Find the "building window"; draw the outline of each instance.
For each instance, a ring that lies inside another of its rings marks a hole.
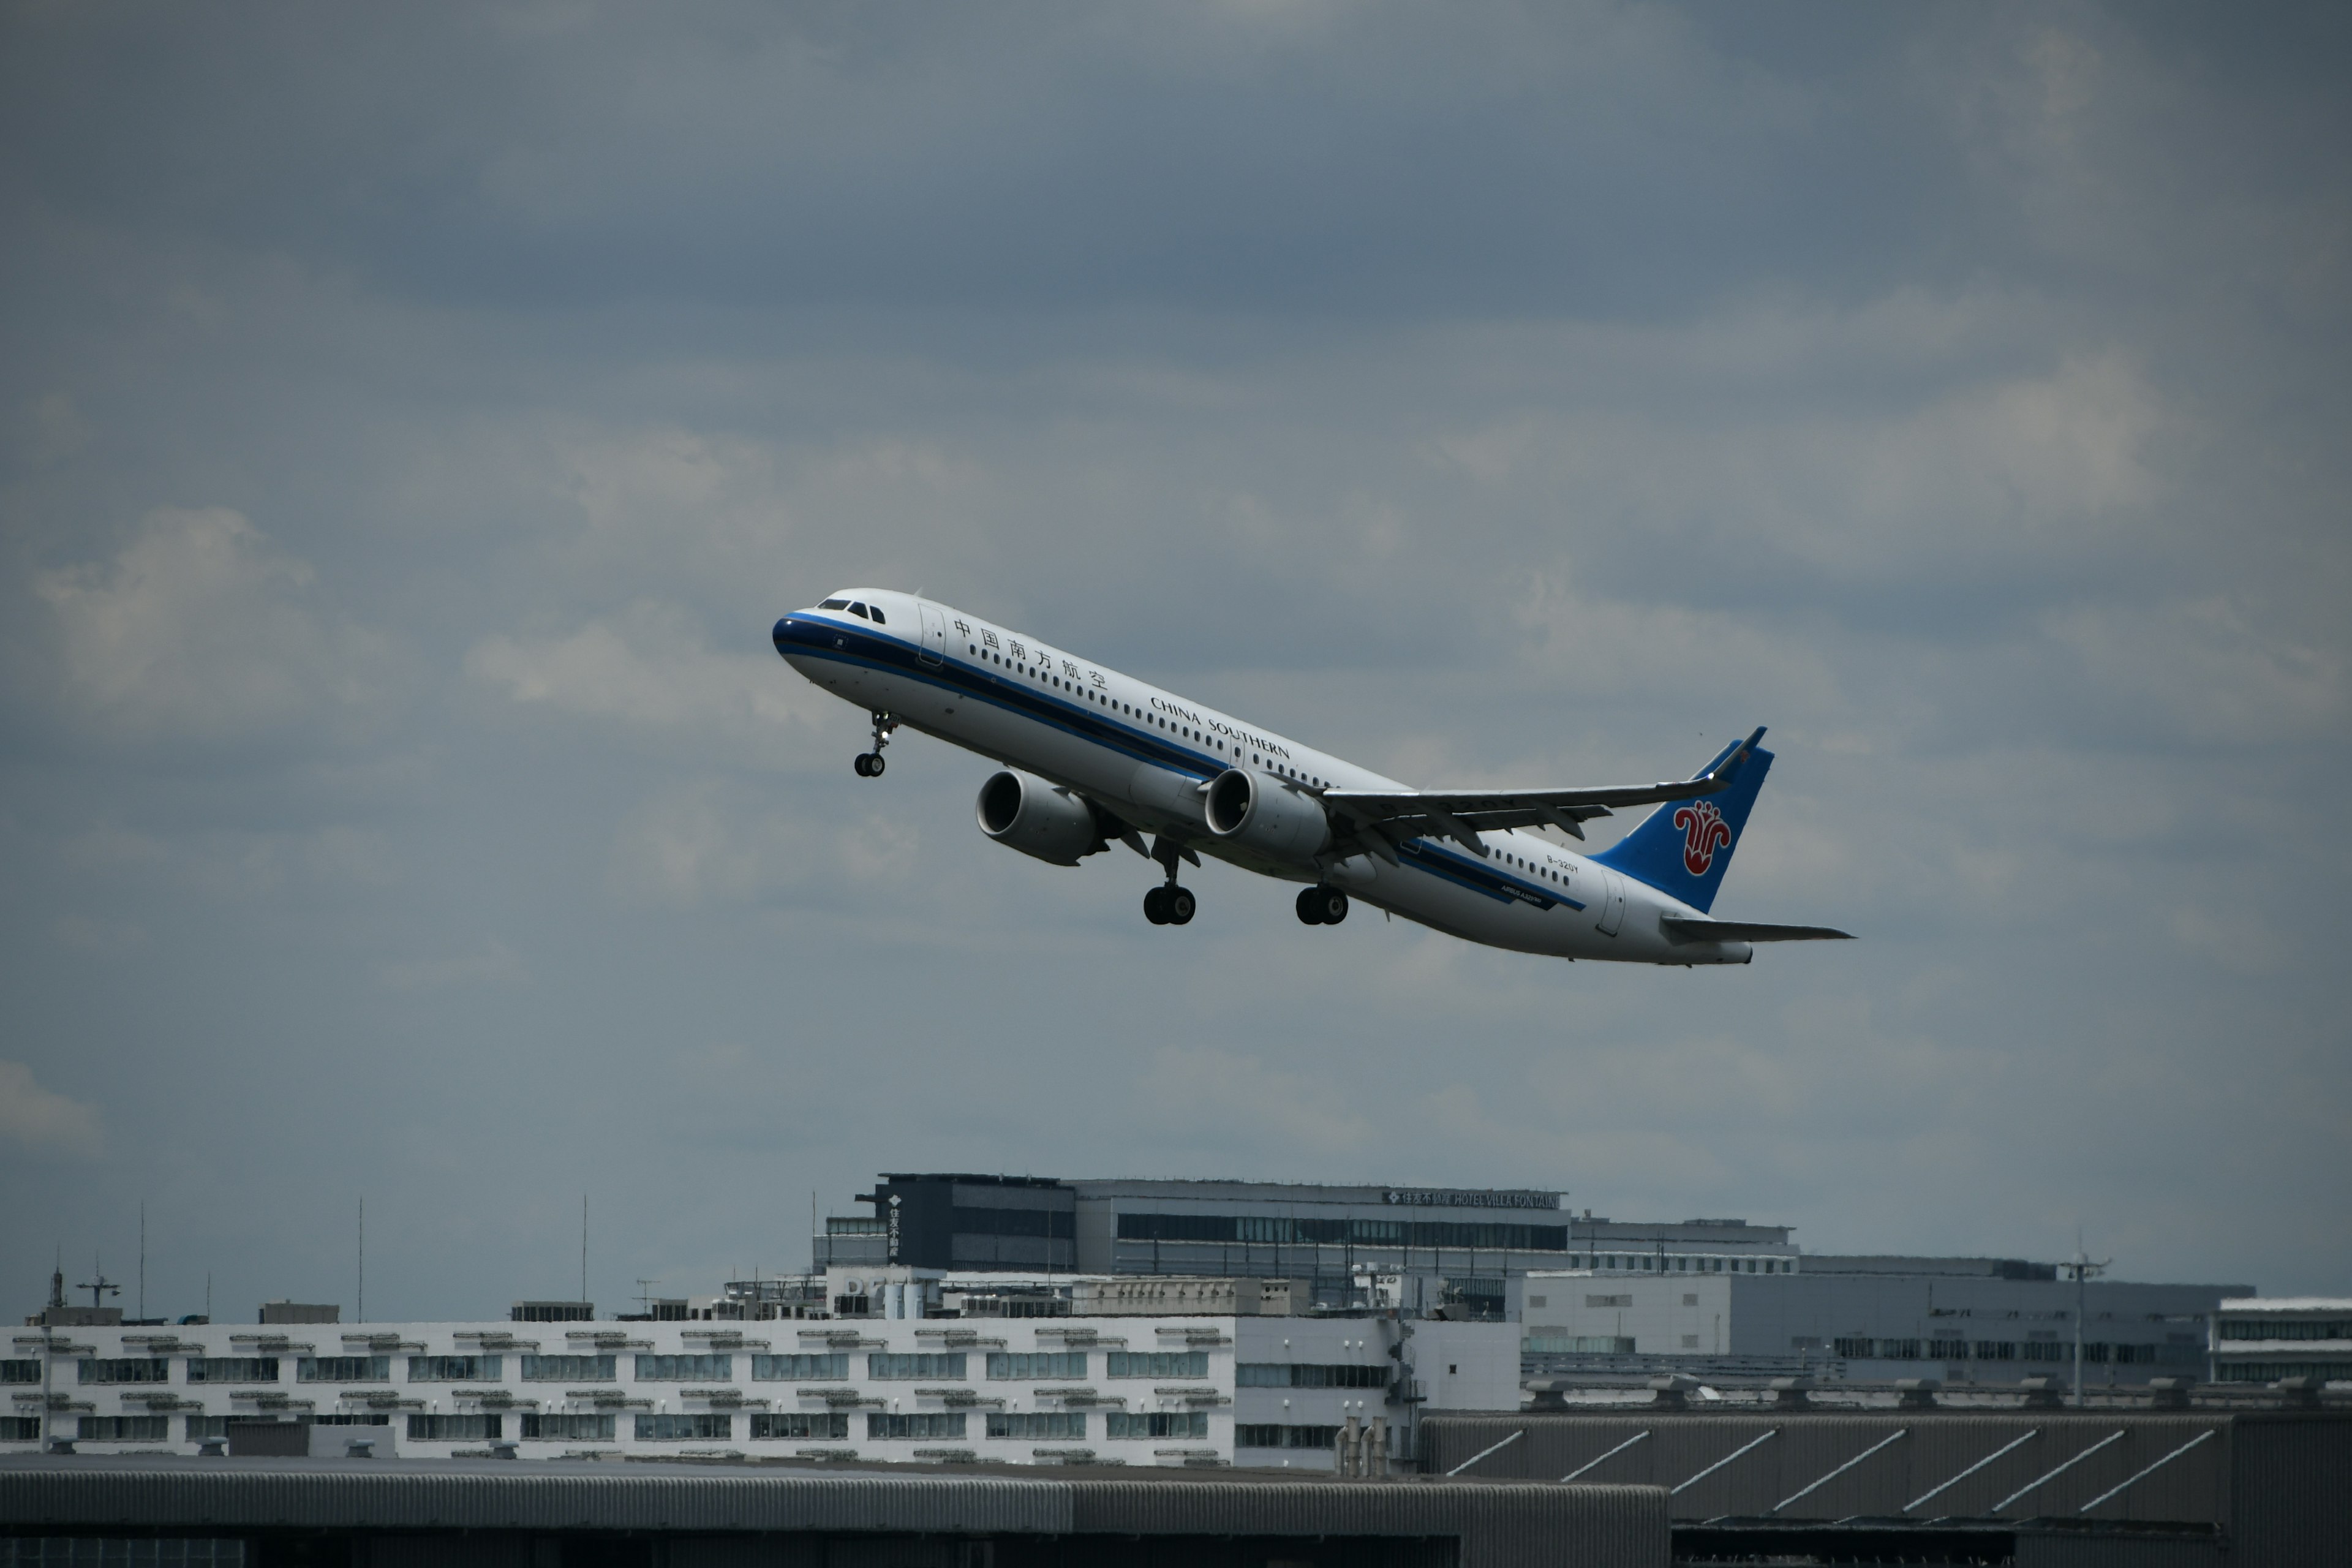
[[[1980,1361],[2008,1361],[2017,1359],[2017,1345],[2012,1342],[1974,1342],[1972,1348],[1972,1358]]]
[[[386,1356],[363,1356],[301,1357],[298,1359],[297,1382],[333,1383],[390,1382],[390,1358]],[[190,1382],[196,1381],[192,1360]]]
[[[847,1352],[779,1354],[753,1354],[751,1375],[754,1381],[803,1381],[845,1379],[849,1376]]]
[[[708,1381],[732,1382],[732,1356],[725,1353],[682,1354],[637,1354],[635,1358],[635,1376],[637,1381]]]
[[[1181,1438],[1205,1439],[1209,1435],[1206,1411],[1172,1412],[1111,1412],[1106,1415],[1106,1437],[1109,1439]]]
[[[1208,1352],[1204,1351],[1142,1352],[1110,1352],[1106,1354],[1106,1375],[1111,1379],[1207,1377],[1208,1373]]]
[[[1253,1387],[1335,1388],[1361,1389],[1386,1388],[1390,1380],[1390,1368],[1383,1365],[1347,1363],[1331,1364],[1283,1363],[1237,1363],[1235,1385]]]
[[[407,1439],[414,1441],[446,1442],[496,1440],[502,1436],[502,1416],[496,1414],[457,1414],[448,1415],[412,1414],[406,1418]]]
[[[1682,1349],[1688,1351],[1696,1351],[1699,1347],[1699,1336],[1694,1333],[1680,1336]]]
[[[2290,1377],[2310,1377],[2324,1380],[2341,1379],[2352,1374],[2352,1363],[2345,1361],[2289,1362],[2285,1361],[2236,1362],[2222,1359],[2216,1366],[2217,1380],[2221,1382],[2270,1383]]]
[[[41,1380],[41,1363],[36,1359],[0,1359],[0,1384],[38,1384]]]
[[[1540,1309],[1548,1306],[1548,1298],[1543,1295],[1531,1295],[1527,1300],[1527,1307]]]
[[[0,1441],[17,1441],[27,1442],[37,1441],[41,1436],[39,1417],[17,1416],[0,1416]]]
[[[877,1380],[946,1379],[961,1380],[966,1377],[966,1355],[961,1352],[875,1352],[868,1355],[868,1377]]]
[[[616,1441],[616,1416],[613,1415],[549,1413],[545,1414],[526,1414],[521,1416],[520,1438],[530,1441]]]
[[[2028,1362],[2050,1363],[2069,1361],[2071,1357],[2071,1346],[2052,1341],[2030,1341],[2021,1346],[2021,1359]]]
[[[1523,1352],[1531,1354],[1635,1354],[1635,1339],[1631,1336],[1570,1336],[1553,1331],[1538,1330],[1523,1340]]]
[[[986,1376],[992,1380],[1081,1379],[1087,1375],[1088,1354],[1082,1351],[1028,1353],[1015,1352],[990,1352],[986,1358]]]
[[[1321,1245],[1360,1244],[1492,1250],[1566,1251],[1567,1226],[1482,1222],[1300,1218],[1183,1214],[1121,1213],[1118,1217],[1117,1233],[1120,1240],[1174,1242],[1223,1242],[1267,1245],[1313,1244]]]
[[[2343,1321],[2224,1318],[2218,1326],[2218,1337],[2221,1340],[2263,1342],[2352,1340],[2352,1321]]]
[[[728,1441],[732,1439],[732,1415],[721,1413],[687,1413],[683,1414],[638,1414],[634,1418],[634,1435],[637,1441]]]
[[[1872,1357],[1874,1342],[1866,1338],[1835,1338],[1832,1342],[1833,1353],[1841,1358],[1867,1359]]]
[[[78,1437],[83,1440],[109,1442],[168,1441],[168,1417],[161,1415],[87,1416],[79,1418]]]
[[[751,1415],[750,1437],[754,1440],[808,1440],[842,1441],[849,1436],[849,1417],[847,1412],[787,1413],[755,1413]]]
[[[413,1355],[408,1358],[408,1381],[412,1383],[497,1383],[507,1375],[506,1357],[491,1355]]]
[[[961,1412],[934,1412],[885,1413],[868,1413],[866,1420],[866,1437],[870,1440],[961,1439],[966,1434],[966,1415]]]
[[[551,1355],[525,1354],[520,1357],[522,1380],[529,1382],[582,1382],[612,1383],[617,1381],[616,1354],[571,1354]]]
[[[1235,1426],[1235,1447],[1242,1447],[1309,1449],[1331,1449],[1336,1442],[1341,1429],[1335,1426],[1301,1426],[1276,1424],[1242,1424]]]
[[[992,1438],[1046,1440],[1081,1440],[1087,1436],[1085,1412],[990,1413],[986,1418],[986,1436]]]
[[[82,1384],[168,1384],[168,1361],[161,1358],[124,1357],[121,1358],[83,1358],[78,1363],[79,1380]],[[192,1358],[192,1382],[194,1363],[195,1358]]]
[[[193,1383],[276,1383],[278,1379],[278,1358],[273,1355],[193,1355],[188,1358],[188,1382]]]

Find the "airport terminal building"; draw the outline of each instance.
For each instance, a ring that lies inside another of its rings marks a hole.
[[[1280,1277],[1298,1282],[1304,1310],[1398,1310],[1521,1325],[1527,1374],[1698,1373],[1879,1381],[1929,1376],[1961,1384],[2073,1373],[2079,1337],[2085,1384],[2126,1384],[2207,1372],[2210,1315],[2224,1298],[2252,1296],[2251,1286],[2087,1280],[2079,1291],[2056,1264],[2019,1259],[1806,1254],[1788,1228],[1729,1218],[1631,1223],[1574,1211],[1558,1191],[1189,1181],[1115,1180],[887,1173],[859,1198],[872,1213],[828,1218],[811,1244],[818,1267],[851,1271],[895,1267],[1051,1289],[1056,1279],[1167,1275]]]
[[[202,1451],[270,1422],[300,1437],[305,1451],[341,1455],[356,1440],[381,1456],[450,1458],[505,1451],[528,1458],[760,1456],[850,1461],[1333,1468],[1341,1433],[1362,1433],[1382,1458],[1407,1456],[1421,1408],[1512,1409],[1520,1398],[1517,1336],[1512,1325],[1287,1314],[1287,1292],[1236,1316],[1232,1294],[1165,1280],[1171,1300],[1106,1300],[1107,1315],[972,1320],[919,1316],[672,1321],[45,1326],[15,1331],[0,1369],[7,1397],[0,1448],[34,1452],[62,1438],[85,1452]]]

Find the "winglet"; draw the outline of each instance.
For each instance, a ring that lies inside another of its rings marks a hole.
[[[1717,789],[1727,785],[1760,743],[1768,727],[1759,725],[1752,733],[1691,782],[1707,784]]]

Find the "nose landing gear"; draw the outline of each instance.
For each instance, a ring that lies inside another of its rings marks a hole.
[[[1297,896],[1296,910],[1301,922],[1309,925],[1337,925],[1346,918],[1350,903],[1346,893],[1337,889],[1326,886],[1317,886],[1303,889]]]
[[[1166,869],[1166,884],[1149,889],[1144,900],[1144,910],[1148,921],[1154,925],[1183,925],[1189,923],[1196,912],[1197,901],[1193,893],[1178,883],[1176,868],[1179,855],[1184,853],[1181,845],[1164,836],[1156,839],[1152,855]]]
[[[880,777],[885,771],[886,761],[882,753],[887,744],[890,732],[898,727],[899,721],[886,711],[877,710],[871,714],[873,724],[873,751],[857,755],[854,761],[854,770],[860,777]]]

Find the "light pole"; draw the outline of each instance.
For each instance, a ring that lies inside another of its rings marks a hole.
[[[2077,1252],[2073,1259],[2062,1266],[2071,1269],[2077,1288],[2077,1304],[2075,1309],[2073,1364],[2074,1403],[2078,1409],[2084,1403],[2083,1365],[2083,1330],[2085,1299],[2085,1282],[2089,1277],[2105,1272],[2112,1260],[2094,1262],[2087,1258],[2078,1236]]]

